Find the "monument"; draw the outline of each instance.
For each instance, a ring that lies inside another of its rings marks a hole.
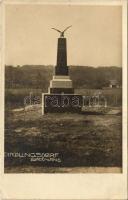
[[[55,70],[53,78],[50,82],[49,93],[58,94],[73,94],[74,92],[73,86],[72,85],[72,81],[69,76],[69,70],[67,64],[67,49],[66,38],[64,36],[65,31],[71,27],[72,26],[68,26],[64,31],[61,31],[57,29],[53,28],[52,28],[60,33],[60,37],[58,39],[57,56],[57,62],[55,68]]]
[[[80,112],[82,107],[83,99],[81,95],[74,94],[74,90],[72,82],[69,75],[69,69],[67,65],[67,44],[65,36],[64,38],[65,31],[71,27],[72,26],[68,26],[64,31],[61,31],[55,28],[51,28],[60,33],[60,37],[58,38],[57,53],[57,60],[53,77],[51,81],[50,80],[50,85],[48,89],[48,93],[42,95],[42,113],[55,112]]]

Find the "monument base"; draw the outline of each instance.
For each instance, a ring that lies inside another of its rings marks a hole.
[[[49,113],[59,113],[57,112],[62,113],[66,112],[75,113],[80,113],[81,111],[81,109],[83,105],[83,97],[81,95],[67,94],[42,94],[42,114]]]
[[[50,88],[72,88],[72,81],[69,76],[60,75],[56,75],[54,76],[53,77],[53,78],[50,82]]]
[[[67,94],[73,94],[74,92],[74,90],[72,86],[72,81],[69,76],[59,75],[55,75],[57,76],[53,76],[53,78],[50,82],[49,93],[52,94],[50,93],[54,94],[52,93],[57,94],[64,94],[62,93]]]

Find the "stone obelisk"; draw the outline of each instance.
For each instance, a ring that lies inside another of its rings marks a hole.
[[[55,75],[61,75],[59,76],[63,75],[68,76],[68,72],[67,61],[67,51],[66,38],[60,38],[62,37],[58,38],[58,42],[57,57],[57,63],[55,69]]]
[[[55,72],[53,78],[50,82],[49,93],[52,94],[73,94],[74,92],[73,86],[72,85],[72,81],[69,76],[69,70],[67,64],[67,49],[66,38],[64,36],[64,32],[70,27],[67,27],[63,32],[59,31],[60,30],[54,29],[61,33],[60,37],[58,38],[57,55],[57,62],[55,68]]]

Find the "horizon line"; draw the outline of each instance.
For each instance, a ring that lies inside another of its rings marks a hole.
[[[122,68],[122,66],[112,65],[100,65],[96,66],[90,65],[80,65],[76,64],[78,65],[72,64],[71,65],[67,65],[68,67],[72,66],[70,67],[78,67],[76,66],[81,67],[91,67],[95,68],[102,67],[115,67]],[[54,67],[57,65],[49,64],[25,64],[21,65],[19,64],[15,65],[11,64],[5,64],[5,67],[9,66],[16,67],[31,66],[43,66],[41,67],[46,66],[50,66]]]

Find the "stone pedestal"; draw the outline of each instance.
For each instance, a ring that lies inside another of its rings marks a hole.
[[[52,113],[56,112],[54,113],[60,112],[58,113],[68,112],[73,113],[78,112],[76,113],[81,112],[81,108],[83,104],[83,99],[81,95],[67,94],[42,94],[42,114],[48,113]]]
[[[74,93],[73,84],[72,86],[72,81],[69,76],[63,76],[65,75],[61,76],[63,75],[59,76],[61,75],[56,76],[58,75],[54,76],[53,77],[53,78],[50,82],[49,93],[51,94],[55,93],[53,94],[72,94]]]

